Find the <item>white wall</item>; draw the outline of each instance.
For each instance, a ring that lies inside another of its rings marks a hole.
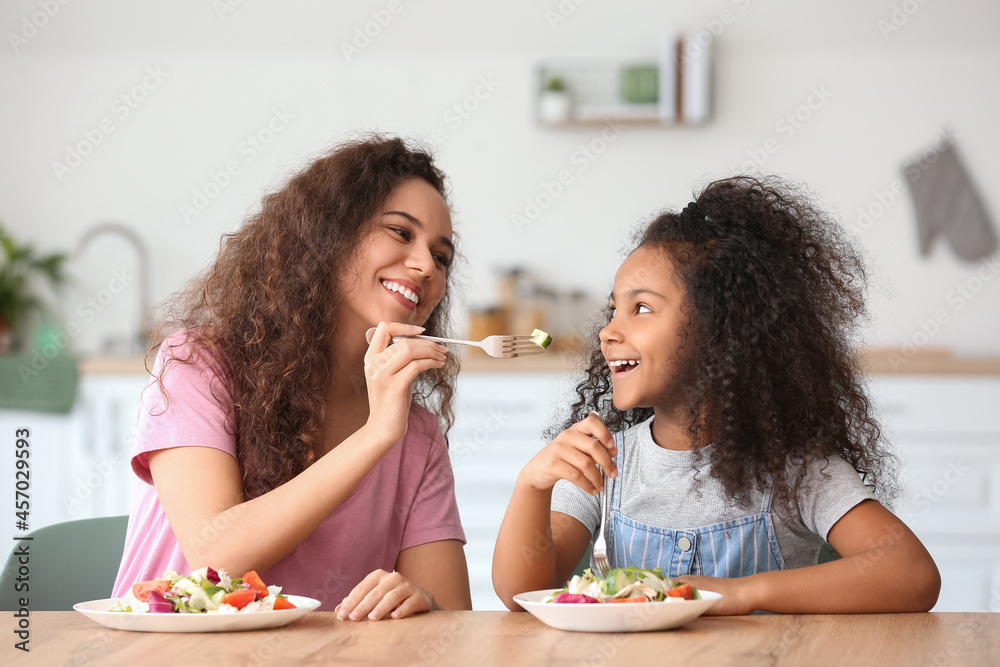
[[[780,147],[761,168],[803,180],[856,231],[875,265],[870,342],[898,346],[941,308],[949,319],[929,344],[971,354],[1000,354],[1000,279],[975,283],[976,272],[993,279],[997,270],[960,262],[941,244],[928,259],[918,254],[913,209],[906,194],[862,234],[856,213],[889,188],[905,158],[930,145],[943,126],[953,127],[962,156],[993,214],[999,218],[1000,146],[1000,46],[995,37],[1000,5],[989,0],[896,1],[914,12],[899,29],[883,37],[876,22],[891,20],[895,4],[887,0],[810,3],[776,0],[651,3],[628,1],[466,3],[400,0],[402,11],[349,63],[340,49],[389,1],[339,3],[248,0],[220,17],[210,1],[69,3],[15,50],[10,38],[41,10],[39,0],[9,0],[0,7],[0,147],[0,222],[43,249],[69,248],[95,222],[111,219],[133,224],[153,249],[153,300],[164,299],[213,256],[221,233],[235,227],[265,191],[315,153],[356,129],[375,129],[428,139],[438,127],[447,135],[436,148],[451,181],[470,304],[490,301],[494,267],[522,263],[556,283],[604,294],[620,258],[618,252],[631,227],[660,207],[685,205],[693,187],[736,170],[772,136]],[[654,57],[658,35],[719,18],[733,18],[718,40],[715,121],[702,128],[629,127],[582,173],[570,157],[601,133],[601,127],[551,130],[532,120],[534,68],[542,58]],[[72,263],[78,280],[63,302],[66,319],[81,326],[76,349],[93,350],[108,333],[125,328],[137,301],[130,287],[92,322],[78,304],[109,286],[115,268],[132,269],[132,260],[118,240],[107,239]],[[510,220],[562,169],[571,169],[575,182],[520,235]],[[242,170],[196,218],[185,224],[178,208],[232,159]],[[58,179],[51,166],[106,117],[114,128],[75,170]],[[833,94],[791,138],[779,133],[775,123],[805,102],[814,86]],[[294,116],[263,151],[248,162],[240,143],[266,127],[277,108]],[[165,75],[125,119],[114,100],[141,83],[150,67]],[[483,78],[499,84],[457,127],[449,110],[475,92]],[[980,291],[960,308],[952,290],[970,280]],[[575,8],[565,21],[549,26],[559,6]]]

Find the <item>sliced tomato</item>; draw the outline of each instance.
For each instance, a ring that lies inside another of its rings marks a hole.
[[[132,589],[133,595],[141,601],[147,602],[150,591],[156,590],[161,594],[165,593],[170,587],[170,581],[163,579],[154,579],[133,584]]]
[[[687,584],[682,584],[673,588],[672,588],[667,591],[667,595],[671,597],[679,597],[688,600],[693,600],[693,590],[691,585]]]
[[[609,601],[617,603],[633,603],[646,602],[649,600],[644,596],[637,596],[639,597],[619,598],[614,598]]]
[[[275,599],[273,610],[290,609],[294,609],[297,607],[286,598],[278,595]]]
[[[241,589],[228,594],[223,598],[223,602],[239,609],[243,609],[246,605],[255,600],[256,595],[256,591],[252,589]]]
[[[251,570],[242,576],[242,582],[250,586],[251,590],[256,591],[257,599],[262,599],[268,596],[268,591],[266,586],[259,576],[255,571]]]

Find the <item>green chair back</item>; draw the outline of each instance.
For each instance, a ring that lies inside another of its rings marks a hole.
[[[591,558],[593,545],[591,544],[587,549],[576,569],[571,576],[582,576],[585,569],[590,568],[591,564]]]
[[[821,564],[842,558],[840,555],[829,543],[824,543],[818,555],[818,559],[817,564]]]
[[[20,598],[27,598],[29,611],[56,611],[71,610],[74,603],[111,597],[112,591],[123,553],[128,516],[116,516],[74,521],[44,527],[28,534],[32,539],[16,541],[0,576],[0,610],[20,610]],[[28,549],[27,564],[23,565],[19,560],[24,558],[18,550],[24,547]],[[25,584],[22,567],[26,567],[29,590],[16,590]]]

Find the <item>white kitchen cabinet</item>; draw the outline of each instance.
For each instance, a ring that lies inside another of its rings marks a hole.
[[[147,376],[138,374],[81,375],[76,401],[70,414],[56,415],[25,411],[0,410],[0,434],[11,443],[9,461],[13,460],[14,431],[26,428],[30,432],[31,489],[29,528],[33,530],[59,522],[103,516],[128,514],[135,477],[129,468],[141,392],[147,381]],[[0,497],[14,498],[13,463],[2,466],[8,471],[0,482]]]
[[[457,500],[467,539],[466,554],[468,560],[473,606],[475,610],[501,610],[505,608],[493,591],[491,575],[492,557],[496,538],[518,474],[523,466],[544,444],[541,435],[555,406],[567,405],[568,376],[555,373],[510,373],[464,372],[459,379],[456,403],[456,422],[449,435],[450,454],[455,474]]]
[[[880,375],[873,378],[872,392],[890,442],[896,446],[902,463],[901,480],[903,488],[895,509],[931,551],[942,573],[942,592],[935,611],[1000,611],[1000,376]],[[496,536],[519,470],[543,444],[540,434],[556,406],[566,406],[571,377],[552,373],[464,373],[459,380],[458,418],[450,439],[459,505],[468,540],[467,548],[474,609],[503,609],[492,588],[491,561]],[[493,412],[504,419],[490,421]]]
[[[935,611],[1000,611],[1000,376],[914,376],[878,376],[874,387],[889,441],[896,445],[901,460],[903,489],[894,510],[920,538],[935,559],[942,576],[942,589]]]

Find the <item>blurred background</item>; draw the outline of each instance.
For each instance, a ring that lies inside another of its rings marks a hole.
[[[871,267],[871,319],[860,333],[887,429],[904,458],[907,489],[896,509],[928,543],[947,577],[940,609],[1000,610],[1000,284],[996,242],[1000,173],[1000,46],[995,37],[1000,5],[986,0],[847,0],[837,3],[749,0],[652,3],[635,0],[514,0],[505,3],[393,0],[340,3],[263,0],[179,0],[172,2],[9,0],[0,7],[0,91],[0,222],[6,235],[0,319],[0,429],[33,429],[33,527],[70,519],[127,513],[132,479],[128,463],[139,393],[146,380],[140,357],[143,316],[213,259],[222,234],[237,227],[265,193],[325,149],[363,129],[397,134],[427,143],[450,178],[461,282],[455,320],[469,333],[538,326],[555,335],[555,353],[501,365],[470,356],[462,377],[459,419],[451,443],[477,608],[499,608],[488,579],[492,543],[517,472],[532,452],[573,376],[566,355],[594,308],[604,301],[632,230],[659,209],[683,207],[697,190],[715,178],[746,172],[779,174],[807,186],[866,251]],[[12,496],[13,472],[3,474],[0,496]]]

